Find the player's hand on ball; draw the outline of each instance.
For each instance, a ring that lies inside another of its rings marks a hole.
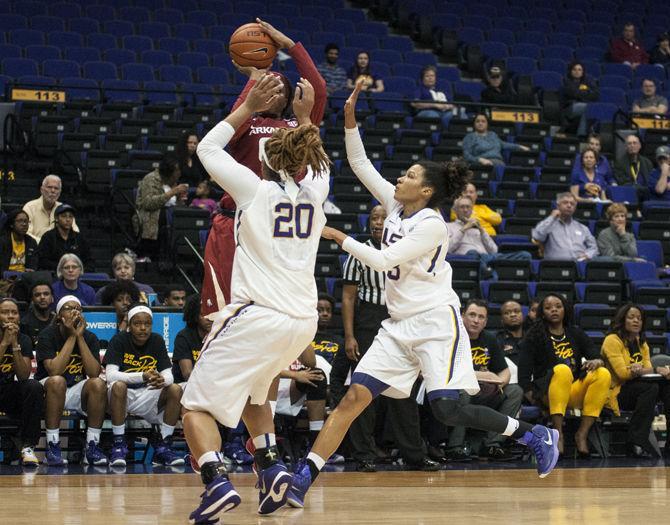
[[[295,42],[273,26],[267,22],[264,21],[259,18],[256,18],[256,21],[263,29],[278,45],[280,49],[285,48],[287,49],[294,46]]]
[[[301,78],[297,83],[293,101],[293,110],[299,122],[305,119],[309,119],[315,100],[314,88],[308,80],[304,78]]]
[[[245,102],[253,112],[262,112],[270,107],[280,95],[283,89],[283,85],[280,79],[274,75],[265,74],[252,88],[248,94]]]
[[[242,66],[233,60],[232,62],[236,69],[242,74],[252,79],[257,81],[263,77],[266,73],[268,69],[262,69],[251,66]]]

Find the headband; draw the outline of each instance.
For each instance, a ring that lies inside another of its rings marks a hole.
[[[140,313],[146,313],[150,315],[152,319],[153,318],[153,314],[151,309],[148,306],[144,305],[139,305],[132,307],[128,312],[128,321],[130,324],[130,320],[136,315]]]
[[[273,171],[279,174],[281,181],[285,183],[289,180],[293,180],[287,173],[285,170],[276,170],[271,164],[266,153],[265,148],[267,141],[271,139],[268,137],[263,138],[259,139],[259,160],[263,162]]]
[[[71,302],[75,302],[80,306],[81,306],[81,302],[80,301],[76,296],[72,295],[66,295],[59,300],[56,307],[56,314],[59,314],[61,309],[66,303]]]

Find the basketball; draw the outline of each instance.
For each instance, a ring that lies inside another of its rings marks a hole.
[[[245,67],[250,66],[262,69],[268,67],[272,62],[277,52],[277,45],[258,23],[249,23],[240,27],[232,34],[229,44],[229,52],[233,60],[241,66]]]

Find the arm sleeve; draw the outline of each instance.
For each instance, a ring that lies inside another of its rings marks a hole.
[[[187,359],[192,361],[192,355],[191,350],[188,344],[186,337],[181,332],[176,335],[174,342],[172,361],[177,362],[182,359]]]
[[[366,187],[389,213],[394,201],[394,187],[390,182],[386,181],[376,169],[366,155],[364,147],[358,129],[345,129],[345,142],[348,162],[356,175]]]
[[[457,251],[463,239],[465,233],[462,227],[457,223],[453,222],[447,225],[447,229],[449,241],[448,248],[448,253],[452,253]]]
[[[301,77],[305,78],[310,82],[314,89],[314,104],[310,116],[312,123],[318,126],[323,119],[324,114],[327,101],[326,83],[310,56],[301,43],[299,42],[286,51],[293,59],[297,69]]]
[[[137,207],[149,211],[154,211],[162,208],[169,199],[170,198],[160,185],[155,185],[152,179],[145,176],[139,183],[139,189],[137,195],[137,199],[136,203]]]
[[[535,240],[544,243],[549,235],[550,231],[554,224],[557,219],[553,216],[549,216],[536,225],[533,229],[531,233],[531,237]]]
[[[164,387],[170,386],[174,383],[174,379],[172,371],[172,367],[170,366],[170,367],[165,369],[160,372],[161,376],[164,378],[165,384],[164,382]]]
[[[253,198],[260,183],[259,178],[248,168],[239,163],[227,152],[223,149],[231,139],[235,131],[230,124],[224,121],[218,124],[205,136],[198,146],[197,151],[198,157],[209,174],[225,191],[231,195],[240,208],[244,208]]]
[[[502,220],[502,216],[498,213],[490,208],[486,205],[481,205],[481,207],[477,209],[477,214],[485,221],[493,226],[497,226],[501,224]]]
[[[119,366],[115,364],[107,364],[105,370],[107,383],[112,384],[113,382],[120,381],[127,384],[143,384],[143,372],[138,372],[128,373],[119,371]]]
[[[442,244],[446,240],[447,234],[444,224],[437,220],[424,220],[417,225],[412,232],[387,248],[379,250],[361,243],[348,236],[343,243],[342,248],[358,259],[364,264],[378,271],[387,271],[407,261],[414,259],[431,251]]]
[[[650,352],[648,344],[646,342],[642,345],[641,349],[641,353],[643,358],[643,366],[646,368],[653,368],[653,365],[650,358]]]
[[[620,381],[624,382],[631,379],[631,374],[628,365],[625,361],[623,352],[624,348],[619,338],[615,336],[611,335],[605,338],[602,347],[602,354],[609,364],[612,371]]]
[[[606,232],[608,230],[603,230],[599,235],[597,239],[597,243],[600,255],[605,256],[611,257],[616,255],[613,244],[610,237]]]
[[[626,256],[633,257],[637,257],[638,253],[635,236],[631,233],[627,233],[620,237],[623,252]]]

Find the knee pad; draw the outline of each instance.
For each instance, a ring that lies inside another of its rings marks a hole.
[[[327,386],[328,384],[325,375],[322,370],[318,369],[313,369],[316,371],[320,371],[323,377],[320,381],[315,381],[315,386],[307,385],[306,396],[308,401],[316,401],[325,400],[327,396]]]

